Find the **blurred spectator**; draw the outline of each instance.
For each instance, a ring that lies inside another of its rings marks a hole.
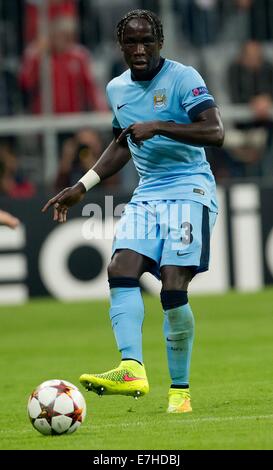
[[[11,147],[9,143],[2,143],[0,146],[0,171],[1,175],[0,180],[0,195],[7,195],[13,198],[28,198],[32,197],[36,193],[36,189],[34,185],[24,177],[22,173],[19,168],[18,160],[14,152]]]
[[[245,138],[242,139],[242,145],[237,147],[236,152],[238,158],[247,164],[256,164],[260,175],[264,174],[266,162],[264,158],[268,159],[269,151],[272,147],[273,135],[273,125],[271,116],[271,112],[273,100],[273,65],[266,60],[263,54],[261,45],[255,41],[248,41],[243,46],[238,58],[230,66],[228,71],[230,98],[233,103],[244,104],[248,104],[252,111],[253,117],[250,121],[236,123],[237,129],[245,132]],[[255,138],[255,132],[257,135],[257,141],[259,141],[259,136],[263,131],[266,133],[264,146],[259,147],[251,144],[249,132],[251,130],[251,138]],[[273,164],[271,170],[273,175]],[[273,161],[272,155],[270,160]]]
[[[0,209],[0,225],[5,225],[11,228],[15,229],[20,223],[19,219],[15,217],[9,213]],[[4,175],[4,166],[3,161],[2,163],[0,159],[0,187],[1,189],[1,185],[2,179]]]
[[[244,163],[240,161],[229,147],[225,142],[225,146],[221,148],[214,147],[210,147],[206,148],[206,156],[218,184],[230,178],[241,178],[246,176],[244,167]]]
[[[219,0],[174,0],[174,9],[176,14],[180,16],[180,21],[184,34],[189,40],[191,44],[197,47],[200,47],[215,43],[219,32],[221,29],[221,10],[222,2]]]
[[[244,36],[244,39],[251,39],[259,41],[265,41],[272,40],[273,36],[273,0],[233,0],[232,2],[229,0],[222,0],[226,5],[226,11],[230,10],[232,25],[233,37],[230,36],[228,39],[238,40]],[[240,15],[244,15],[245,23],[238,22]],[[238,29],[239,24],[247,31],[242,32]]]
[[[273,0],[250,0],[250,38],[260,41],[265,41],[272,40],[273,36]]]
[[[121,59],[117,58],[113,61],[111,65],[109,80],[109,81],[114,78],[122,74],[128,67],[122,58]]]
[[[0,117],[11,115],[15,114],[19,110],[20,106],[20,96],[18,92],[18,89],[16,77],[11,71],[5,69],[2,61],[0,57]]]
[[[62,151],[58,174],[55,185],[57,190],[63,189],[65,187],[74,185],[96,162],[99,158],[103,150],[103,143],[99,134],[95,130],[89,129],[82,129],[72,137],[64,141]],[[108,185],[115,184],[119,181],[119,175],[114,175],[114,176],[105,180],[104,184]]]
[[[28,99],[28,106],[33,113],[41,113],[40,67],[43,54],[49,52],[52,80],[53,112],[58,113],[69,113],[87,111],[103,111],[107,110],[107,106],[103,93],[97,85],[93,76],[91,58],[87,49],[75,42],[76,24],[74,18],[61,18],[56,19],[50,23],[50,34],[48,39],[42,38],[29,45],[26,50],[23,59],[19,76],[20,84]]]
[[[109,81],[123,73],[128,67],[123,57],[120,53],[120,49],[117,45],[116,47],[113,51],[112,55],[112,59],[109,65]]]
[[[25,0],[24,30],[25,44],[32,42],[38,38],[39,20],[39,9],[42,0]],[[73,17],[76,21],[78,14],[77,9],[76,0],[47,0],[48,4],[48,9],[49,21],[53,21],[57,18],[68,17]]]
[[[0,0],[0,46],[1,56],[6,58],[14,60],[20,56],[22,52],[23,42],[23,21],[22,21],[24,9],[24,1],[20,0]]]
[[[81,27],[80,34],[80,38],[82,43],[92,50],[95,48],[100,55],[101,51],[101,47],[103,47],[105,43],[111,44],[115,39],[115,28],[121,17],[129,11],[139,8],[144,9],[151,10],[158,14],[160,10],[160,0],[107,0],[77,0],[77,9],[79,14]]]
[[[269,99],[272,99],[273,95],[273,65],[264,58],[261,44],[255,41],[247,41],[242,48],[237,59],[229,66],[228,77],[229,88],[231,101],[234,103],[250,103],[251,99],[259,95],[268,95]]]
[[[18,71],[18,62],[22,52],[22,17],[23,5],[21,0],[14,0],[10,1],[0,0],[0,117],[13,115],[21,112],[23,107],[22,102],[22,97],[18,85],[17,75]]]
[[[249,9],[252,3],[252,0],[234,0],[234,2],[238,9],[247,10]]]
[[[249,37],[249,23],[250,9],[252,0],[221,0],[222,3],[221,8],[222,21],[221,22],[221,30],[219,36],[220,41],[224,44],[227,45],[228,42],[239,42],[246,41]]]
[[[150,10],[157,14],[158,15],[160,15],[160,0],[140,0],[138,1],[139,5],[138,8],[149,10]]]

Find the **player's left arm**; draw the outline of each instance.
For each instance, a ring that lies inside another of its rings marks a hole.
[[[194,122],[187,124],[178,124],[174,122],[170,122],[158,121],[158,129],[156,130],[156,134],[162,135],[188,144],[204,146],[215,146],[222,147],[224,140],[224,128],[219,111],[217,107],[212,107],[205,110],[196,116]]]
[[[159,135],[188,144],[202,146],[222,146],[224,141],[224,128],[219,111],[217,107],[211,107],[197,114],[192,123],[186,124],[182,124],[170,121],[154,121],[135,123],[123,130],[118,139],[118,143],[124,139],[126,135],[130,135],[131,140],[136,144],[149,139],[157,135]]]

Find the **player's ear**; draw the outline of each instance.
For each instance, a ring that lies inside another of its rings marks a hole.
[[[159,49],[162,49],[163,45],[163,40],[160,40],[159,43]]]

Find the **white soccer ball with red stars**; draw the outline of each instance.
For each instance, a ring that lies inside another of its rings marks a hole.
[[[42,383],[33,391],[29,398],[27,408],[30,420],[34,428],[41,433],[45,435],[58,435],[66,433],[69,434],[74,432],[78,429],[85,418],[86,412],[86,405],[84,397],[76,386],[67,381],[54,379]]]

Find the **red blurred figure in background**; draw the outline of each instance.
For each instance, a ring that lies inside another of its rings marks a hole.
[[[107,106],[103,93],[96,83],[92,73],[92,64],[89,51],[83,46],[76,43],[76,37],[77,23],[72,16],[66,16],[62,17],[58,17],[50,22],[49,38],[39,38],[28,46],[25,51],[19,75],[19,81],[22,89],[28,102],[27,106],[31,112],[36,114],[42,112],[41,105],[40,68],[43,55],[46,51],[49,55],[51,69],[52,85],[52,109],[54,113],[68,113],[88,111],[107,111]]]
[[[25,3],[25,12],[24,33],[25,43],[28,44],[33,41],[37,39],[38,35],[39,17],[39,6],[42,0],[27,0]],[[76,2],[75,0],[48,0],[48,8],[49,20],[51,21],[59,17],[71,17],[77,20],[78,14]]]

